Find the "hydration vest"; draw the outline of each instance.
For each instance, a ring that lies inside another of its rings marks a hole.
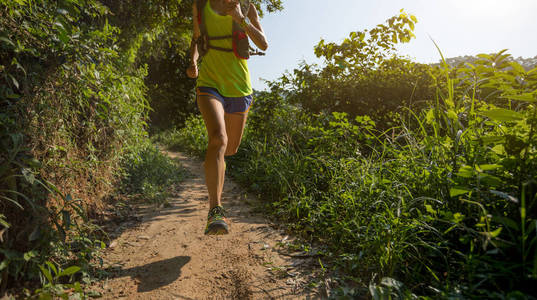
[[[250,47],[248,37],[244,29],[239,24],[232,20],[232,34],[223,36],[209,36],[208,33],[203,12],[208,0],[196,0],[198,14],[197,19],[201,34],[197,41],[198,50],[201,56],[204,56],[210,49],[227,52],[233,52],[237,58],[243,59],[247,59],[252,55],[264,55],[264,53],[259,51],[254,51],[252,47]],[[213,46],[209,42],[213,40],[221,40],[224,39],[232,39],[232,49]],[[248,12],[250,3],[247,1],[241,1],[241,10],[244,16],[246,16]]]

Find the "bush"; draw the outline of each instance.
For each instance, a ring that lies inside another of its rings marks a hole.
[[[285,87],[282,92],[290,102],[312,113],[345,112],[352,117],[366,115],[377,122],[379,129],[388,129],[394,126],[402,107],[412,107],[417,110],[427,106],[427,102],[435,97],[435,83],[431,68],[427,65],[417,63],[396,54],[395,49],[396,44],[409,42],[414,36],[413,32],[417,18],[402,11],[400,15],[394,17],[370,30],[351,32],[345,40],[339,44],[326,42],[322,39],[315,48],[315,54],[326,61],[322,67],[304,63],[291,74],[285,74],[278,83]]]
[[[152,139],[156,142],[161,143],[170,149],[184,151],[187,153],[199,156],[200,158],[204,156],[204,153],[207,146],[208,140],[203,120],[201,117],[191,116],[186,120],[183,128],[179,130],[175,129],[167,130],[155,135]]]
[[[122,169],[125,174],[122,181],[122,192],[126,194],[136,195],[143,200],[151,203],[164,204],[170,195],[170,189],[174,183],[178,182],[182,179],[183,174],[177,164],[169,157],[159,151],[158,147],[147,145],[141,149],[138,153],[130,156],[124,160]]]

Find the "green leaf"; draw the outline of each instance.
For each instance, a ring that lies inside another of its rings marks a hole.
[[[33,185],[34,184],[36,180],[35,176],[31,171],[31,170],[27,168],[23,168],[22,171],[23,176],[27,182],[31,185]]]
[[[381,279],[381,283],[382,285],[399,291],[400,290],[404,287],[403,283],[392,278],[388,277],[385,277]]]
[[[457,187],[452,187],[454,188],[450,188],[450,195],[451,197],[455,197],[461,195],[466,194],[472,191],[470,190],[465,188]]]
[[[458,120],[458,116],[456,112],[454,110],[450,109],[447,112],[447,117],[451,119],[452,120],[456,120],[454,121]]]
[[[53,272],[56,276],[58,273],[58,271],[56,267],[52,262],[48,261],[45,262]]]
[[[8,75],[11,79],[13,83],[17,89],[19,88],[19,84],[15,77],[9,74]]]
[[[0,271],[1,271],[8,267],[9,263],[9,260],[5,259],[0,263]]]
[[[429,213],[434,215],[435,213],[436,215],[436,212],[431,205],[427,204],[425,204],[426,211]]]
[[[10,228],[11,225],[8,223],[6,218],[5,215],[1,214],[0,215],[0,225],[4,226],[6,228]]]
[[[487,233],[489,234],[491,238],[496,238],[501,232],[503,228],[504,227],[500,227],[495,230]]]
[[[503,181],[499,178],[495,176],[486,173],[482,173],[477,177],[481,180],[480,181],[490,186],[497,187],[502,185]]]
[[[39,267],[41,271],[48,281],[50,283],[54,282],[53,281],[53,278],[49,270],[47,270],[44,266],[40,265],[39,266]]]
[[[428,124],[432,124],[434,121],[434,111],[435,110],[431,109],[427,112],[426,117],[426,123]]]
[[[481,114],[493,120],[503,122],[518,121],[524,119],[524,115],[515,111],[511,110],[498,108],[483,112]]]
[[[475,174],[475,173],[472,167],[470,166],[465,165],[460,168],[456,175],[463,178],[472,178]]]
[[[454,214],[453,215],[452,221],[455,223],[459,223],[463,221],[464,219],[464,215],[458,212]]]
[[[0,199],[2,199],[6,200],[10,202],[22,210],[24,210],[23,206],[13,199],[9,198],[10,197],[0,196]]]
[[[78,272],[81,268],[78,266],[73,266],[69,267],[60,272],[57,276],[58,278],[64,276],[69,276]]]
[[[505,140],[505,136],[485,136],[481,137],[481,141],[482,140],[484,144],[488,144],[500,142],[504,142]]]
[[[12,46],[15,47],[15,44],[8,38],[4,36],[0,36],[0,41],[2,41],[7,44]]]
[[[510,95],[504,95],[501,97],[513,100],[516,100],[528,102],[537,102],[537,98],[534,92],[532,93],[527,93],[515,95],[514,94]]]
[[[68,43],[70,39],[66,31],[64,30],[60,30],[59,33],[58,38],[63,44],[67,44]]]
[[[485,164],[481,165],[479,165],[475,168],[480,172],[485,171],[487,171],[495,170],[502,167],[502,165],[494,164]]]
[[[22,97],[18,94],[12,93],[13,94],[8,94],[6,97],[10,99],[18,99]]]
[[[506,151],[504,145],[500,144],[495,146],[490,150],[499,155],[505,155],[506,153]]]
[[[525,73],[525,69],[518,63],[513,61],[514,62],[510,62],[509,64],[516,72],[521,73]]]
[[[38,252],[34,250],[24,253],[23,258],[27,262],[33,258],[38,256]]]

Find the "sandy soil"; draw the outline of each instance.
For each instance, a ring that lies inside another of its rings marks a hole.
[[[94,289],[102,293],[104,299],[124,298],[129,299],[315,299],[325,298],[307,286],[311,279],[311,267],[315,259],[286,254],[279,245],[292,239],[255,211],[255,199],[244,192],[227,177],[222,200],[231,221],[231,234],[224,236],[207,236],[203,235],[208,209],[207,194],[200,161],[175,152],[166,152],[169,156],[178,159],[189,175],[169,202],[170,206],[157,209],[153,206],[139,206],[135,211],[136,222],[128,222],[120,226],[117,235],[104,253],[104,261],[109,276],[95,284]]]

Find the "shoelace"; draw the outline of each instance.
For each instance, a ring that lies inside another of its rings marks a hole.
[[[216,216],[223,217],[225,217],[225,212],[224,208],[220,206],[217,206],[215,207],[209,211],[208,218],[210,219]]]

